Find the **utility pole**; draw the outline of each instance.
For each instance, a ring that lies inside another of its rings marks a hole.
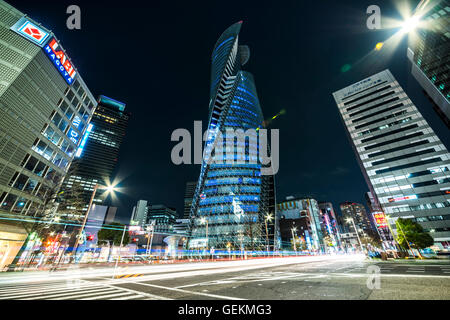
[[[123,232],[122,234],[121,243],[120,243],[118,259],[117,258],[114,270],[113,279],[115,278],[117,266],[121,256],[121,251],[123,242],[126,229],[127,228],[125,224],[124,226]]]
[[[81,237],[87,221],[93,202],[94,198],[98,188],[98,184],[95,184],[94,188],[85,216],[79,232],[77,238],[76,236],[76,241],[74,246],[73,253],[72,261],[74,261],[76,259],[76,255],[79,244],[79,240]]]
[[[362,252],[364,252],[364,250],[359,236],[358,231],[356,228],[356,226],[354,222],[354,219],[352,218],[348,218],[349,221],[351,221],[354,228],[355,232],[357,236],[358,241]]]

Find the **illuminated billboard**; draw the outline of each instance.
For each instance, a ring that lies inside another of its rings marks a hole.
[[[86,130],[82,140],[78,149],[75,155],[75,157],[80,157],[84,149],[84,147],[90,134],[92,130],[93,126],[92,124],[89,124]]]
[[[50,34],[42,28],[31,22],[24,17],[20,18],[10,29],[28,40],[41,47],[43,47],[50,36]]]
[[[373,215],[374,220],[377,227],[377,228],[382,227],[387,227],[388,225],[388,223],[385,214],[382,212],[374,212]]]
[[[73,65],[66,54],[62,49],[56,39],[52,38],[46,46],[45,44],[44,50],[50,59],[63,77],[70,86],[73,82],[77,73]]]

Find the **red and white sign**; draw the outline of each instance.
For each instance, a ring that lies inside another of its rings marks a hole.
[[[44,46],[50,35],[47,31],[33,23],[24,17],[20,18],[10,29],[19,34],[25,38],[42,47]]]
[[[385,214],[382,212],[376,212],[374,213],[373,214],[374,220],[375,222],[377,227],[386,227],[388,223]]]

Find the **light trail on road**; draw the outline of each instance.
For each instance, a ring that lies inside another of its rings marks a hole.
[[[140,282],[144,281],[166,279],[178,277],[184,277],[241,271],[294,264],[301,264],[313,262],[340,261],[364,261],[365,255],[334,255],[312,256],[273,258],[255,259],[213,262],[201,262],[172,265],[167,265],[131,266],[125,269],[119,268],[116,271],[113,267],[107,268],[94,269],[76,268],[61,272],[35,272],[17,274],[9,273],[0,274],[0,286],[5,285],[29,283],[38,283],[64,280],[69,281],[80,279],[106,278],[111,277],[117,274],[124,274],[141,273],[145,275],[139,278],[112,279],[108,281],[111,283]]]

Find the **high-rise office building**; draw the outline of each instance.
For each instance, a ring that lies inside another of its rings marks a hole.
[[[411,62],[411,72],[414,77],[422,87],[424,91],[433,103],[434,109],[442,119],[446,125],[450,128],[450,0],[438,0],[432,1],[426,0],[422,0],[417,7],[414,13],[420,20],[419,27],[409,34],[409,41],[407,53],[407,57]]]
[[[148,213],[148,205],[147,207],[148,202],[145,200],[138,200],[137,205],[133,207],[132,216],[131,215],[130,225],[137,225],[142,227],[146,225],[147,221]]]
[[[193,181],[194,182],[187,182],[186,185],[184,199],[184,206],[183,219],[189,219],[192,205],[193,198],[195,193],[197,182]]]
[[[125,134],[130,114],[125,111],[125,103],[120,102],[102,95],[98,99],[98,105],[92,117],[91,124],[89,128],[89,136],[83,139],[82,146],[77,154],[78,158],[73,163],[74,168],[66,178],[64,182],[63,189],[67,191],[74,188],[80,189],[81,197],[84,201],[81,202],[81,207],[75,208],[83,215],[86,210],[93,191],[96,184],[100,186],[106,186],[113,183],[113,179],[112,175],[118,159],[121,144]],[[104,193],[104,189],[99,188],[96,193],[94,203],[100,204],[105,200]],[[69,196],[68,202],[60,204],[62,206],[69,206],[73,205]]]
[[[352,218],[357,229],[359,236],[375,236],[375,230],[372,225],[370,221],[371,217],[370,218],[368,214],[364,205],[358,203],[350,202],[345,202],[340,204],[340,206],[342,221],[341,220],[342,228],[345,233],[350,233],[355,232],[353,224],[347,221],[348,218]]]
[[[321,220],[322,232],[327,235],[331,237],[332,242],[334,247],[338,248],[341,244],[340,236],[339,231],[339,225],[337,217],[331,202],[319,202],[319,207]]]
[[[149,205],[148,208],[147,220],[147,224],[153,224],[155,227],[154,231],[158,233],[165,233],[170,234],[174,232],[173,229],[177,216],[177,213],[175,208],[168,207],[164,205],[158,204],[160,205]]]
[[[247,249],[266,248],[268,240],[273,246],[275,227],[275,199],[273,175],[260,174],[264,166],[257,159],[261,152],[255,140],[264,120],[259,101],[253,76],[240,68],[248,61],[250,54],[249,48],[239,44],[238,39],[242,21],[231,26],[221,35],[214,48],[212,55],[212,63],[208,134],[205,145],[206,155],[212,154],[204,158],[193,201],[191,214],[192,224],[192,238],[190,242],[191,248],[196,247]],[[242,143],[231,141],[232,145],[226,153],[231,157],[209,153],[227,139],[218,139],[218,136],[226,137],[226,129],[246,131],[253,128],[250,141]]]
[[[450,180],[449,176],[450,156],[448,151],[397,82],[388,69],[333,93],[348,134],[362,171],[376,204],[390,217],[389,221],[395,229],[395,218],[400,217],[413,219],[420,223],[426,231],[430,231],[436,243],[448,246],[450,239]]]
[[[81,143],[97,103],[67,54],[53,33],[38,23],[1,0],[0,2],[0,205],[0,214],[11,215],[11,214],[37,216],[44,214],[51,204]]]
[[[277,204],[277,214],[279,218],[281,243],[286,247],[286,241],[291,238],[292,228],[296,228],[294,235],[302,236],[306,244],[307,249],[312,250],[325,251],[324,237],[321,224],[319,204],[315,199],[300,199],[290,196],[284,201]]]

